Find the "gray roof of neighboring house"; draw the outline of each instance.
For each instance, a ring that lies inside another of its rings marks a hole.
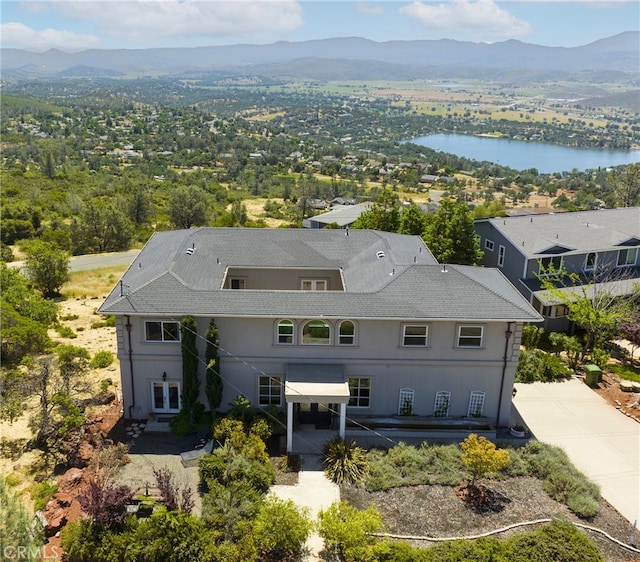
[[[352,205],[335,205],[331,211],[310,217],[304,221],[304,226],[313,222],[324,224],[326,225],[335,223],[342,227],[350,225],[365,211],[370,209],[372,204],[369,202]]]
[[[640,239],[640,207],[609,209],[552,214],[541,214],[487,219],[477,222],[487,222],[512,242],[514,246],[528,258],[534,258],[555,247],[567,248],[567,253],[573,252],[577,253],[605,251],[613,249],[632,239]]]
[[[100,314],[177,316],[186,315],[205,316],[379,318],[539,321],[540,317],[504,276],[496,269],[438,264],[419,237],[367,230],[351,230],[348,235],[342,230],[203,228],[155,233],[100,308]],[[312,269],[342,269],[345,291],[257,290],[221,290],[227,267],[250,267]],[[377,257],[377,252],[384,252],[384,257]]]

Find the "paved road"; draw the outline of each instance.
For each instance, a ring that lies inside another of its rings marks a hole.
[[[563,448],[575,466],[600,486],[602,496],[632,523],[640,518],[640,424],[610,406],[597,394],[577,378],[561,383],[516,384],[517,394],[514,400],[514,405],[525,424],[538,440]]]
[[[80,271],[84,271],[102,268],[131,264],[140,251],[137,249],[123,252],[106,253],[75,256],[70,258],[70,272]],[[19,261],[8,263],[9,267],[19,268],[23,266],[25,262]]]

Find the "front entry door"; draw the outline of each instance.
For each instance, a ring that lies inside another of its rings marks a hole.
[[[178,413],[180,410],[180,383],[168,381],[154,381],[151,383],[152,389],[152,411],[158,413]]]
[[[331,412],[330,405],[322,403],[300,403],[296,405],[297,409],[298,422],[301,424],[311,424],[315,425],[317,429],[329,429],[331,425]]]

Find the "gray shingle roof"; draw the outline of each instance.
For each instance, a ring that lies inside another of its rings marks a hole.
[[[558,246],[565,248],[570,252],[582,253],[592,251],[597,252],[611,249],[632,238],[640,238],[640,207],[609,209],[553,214],[545,214],[488,219],[488,222],[508,239],[528,258],[534,258],[549,249]]]
[[[102,314],[139,314],[177,317],[182,315],[213,316],[373,318],[506,320],[538,321],[540,317],[499,271],[493,269],[448,265],[445,272],[418,237],[376,231],[352,230],[348,235],[338,230],[272,229],[227,229],[204,228],[158,233],[152,237],[100,308]],[[342,268],[346,291],[221,290],[227,267]],[[375,255],[380,251],[385,253],[382,259]],[[193,247],[193,254],[185,253]]]

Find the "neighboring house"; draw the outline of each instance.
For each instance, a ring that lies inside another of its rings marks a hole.
[[[320,229],[332,224],[336,224],[342,228],[348,227],[354,223],[364,211],[370,209],[372,204],[369,202],[358,204],[334,205],[332,209],[328,212],[316,215],[303,220],[303,228]]]
[[[189,314],[197,320],[199,355],[205,357],[204,335],[211,320],[215,318],[220,340],[220,370],[224,383],[223,411],[241,393],[256,407],[276,406],[287,412],[287,449],[291,452],[294,422],[336,427],[344,437],[347,418],[369,419],[408,414],[449,418],[482,417],[493,425],[508,425],[512,390],[523,323],[541,321],[540,317],[498,270],[468,266],[438,265],[420,237],[368,230],[204,228],[155,233],[99,309],[100,314],[115,314],[125,417],[170,416],[180,411],[182,368],[180,337],[180,319]],[[199,373],[204,378],[204,360]]]
[[[533,306],[545,319],[545,329],[564,330],[570,327],[566,306],[553,300],[541,287],[540,274],[551,267],[579,275],[578,287],[587,286],[587,295],[594,290],[605,290],[615,295],[630,294],[640,279],[640,207],[552,214],[540,214],[478,220],[475,224],[475,230],[480,239],[480,246],[484,253],[483,264],[490,267],[498,267]]]

